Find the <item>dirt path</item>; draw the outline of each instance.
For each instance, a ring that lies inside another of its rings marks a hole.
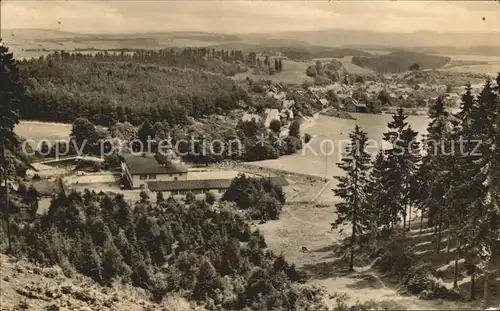
[[[371,268],[372,262],[364,263],[364,267],[356,267],[354,273],[346,273],[345,267],[338,263],[340,259],[334,256],[333,250],[345,236],[331,230],[330,224],[335,218],[332,206],[320,207],[313,204],[306,205],[286,205],[280,220],[268,222],[259,226],[260,230],[264,235],[269,246],[275,252],[284,254],[288,260],[305,271],[311,276],[310,283],[322,286],[332,295],[336,294],[346,294],[350,303],[373,301],[378,302],[390,310],[422,310],[451,309],[454,307],[438,301],[425,301],[412,296],[407,297],[399,295],[395,286],[389,283],[375,270]],[[335,299],[331,299],[331,304],[335,305]],[[306,247],[307,251],[303,252],[301,247]],[[345,228],[345,232],[349,232],[349,228]]]

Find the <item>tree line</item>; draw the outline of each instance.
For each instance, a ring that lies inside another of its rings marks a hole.
[[[166,120],[171,125],[188,123],[188,117],[198,118],[210,114],[223,114],[250,100],[247,91],[230,78],[198,70],[174,68],[161,68],[156,65],[142,65],[137,63],[103,62],[90,58],[79,61],[67,61],[63,58],[57,59],[55,56],[24,61],[19,64],[22,81],[26,88],[26,95],[18,106],[23,119],[59,122],[73,122],[77,116],[87,118],[96,124],[108,126],[118,121],[127,121],[137,125],[147,118],[153,122]]]
[[[236,127],[220,125],[216,122],[199,125],[197,124],[185,126],[171,126],[166,122],[156,122],[152,125],[147,119],[138,128],[127,122],[117,122],[105,130],[92,124],[87,118],[77,118],[72,125],[70,142],[57,142],[50,146],[44,142],[38,152],[43,155],[54,156],[64,154],[68,155],[75,154],[79,149],[85,153],[100,155],[102,151],[109,153],[108,162],[118,164],[117,155],[128,148],[136,152],[149,152],[162,154],[166,152],[165,148],[173,148],[187,162],[206,165],[228,160],[258,161],[268,159],[276,159],[283,155],[292,154],[303,148],[303,143],[307,143],[310,138],[308,134],[301,135],[299,121],[295,120],[290,123],[289,134],[285,137],[281,136],[281,123],[277,120],[271,121],[270,130],[266,128],[262,121],[253,120],[247,121],[240,120]],[[143,146],[151,146],[150,150],[139,149]],[[102,145],[105,150],[100,150]]]
[[[484,305],[488,304],[489,282],[494,282],[494,273],[500,272],[500,184],[499,180],[500,172],[498,147],[500,143],[500,73],[494,86],[491,80],[487,80],[480,94],[474,97],[469,84],[462,98],[461,110],[454,115],[446,109],[443,98],[439,97],[429,110],[430,122],[427,129],[427,135],[421,142],[417,138],[418,133],[411,128],[402,109],[394,115],[383,138],[392,148],[380,151],[373,160],[366,150],[368,136],[358,125],[350,135],[350,146],[338,166],[347,174],[338,178],[339,184],[333,192],[343,200],[336,205],[338,218],[332,225],[336,228],[347,223],[352,223],[349,245],[350,251],[349,269],[353,270],[355,248],[365,236],[383,236],[401,228],[405,232],[412,228],[412,216],[418,210],[421,232],[425,226],[432,228],[435,253],[445,252],[442,240],[445,230],[447,235],[447,252],[455,252],[453,288],[458,289],[459,259],[464,257],[467,273],[471,278],[470,299],[475,299],[475,279],[481,272],[484,284]]]
[[[147,50],[121,51],[102,51],[95,53],[85,53],[79,52],[57,51],[45,56],[41,56],[40,59],[70,62],[80,62],[90,60],[104,62],[119,62],[149,64],[161,66],[200,69],[229,76],[233,76],[237,73],[246,71],[246,64],[252,64],[253,61],[252,54],[245,55],[241,50],[219,50],[207,48],[185,48],[183,49],[173,48],[171,49]]]

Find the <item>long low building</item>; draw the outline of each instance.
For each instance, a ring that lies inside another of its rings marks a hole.
[[[190,192],[199,197],[208,192],[212,193],[214,196],[219,197],[229,188],[233,179],[206,179],[202,180],[188,180],[166,181],[152,181],[146,182],[146,190],[150,192],[156,192],[154,193],[162,192],[164,198],[172,197],[177,198],[183,197]],[[288,181],[281,177],[270,177],[271,182],[283,187],[289,185]]]
[[[130,188],[137,189],[142,187],[149,181],[167,181],[186,180],[188,171],[186,167],[179,163],[168,160],[164,164],[160,164],[154,155],[150,154],[134,155],[126,154],[121,156],[122,160],[121,166],[122,168],[122,175]]]

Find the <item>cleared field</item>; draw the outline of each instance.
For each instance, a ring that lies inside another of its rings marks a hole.
[[[450,57],[454,61],[464,61],[464,65],[452,66],[454,67],[440,69],[440,70],[452,72],[469,72],[486,74],[491,75],[497,75],[500,71],[500,56],[481,56],[477,55],[455,54],[438,54],[442,56]],[[468,64],[465,62],[480,62],[483,64]]]
[[[254,80],[264,79],[265,80],[270,80],[277,83],[296,84],[301,84],[305,82],[311,82],[314,80],[305,74],[307,66],[310,64],[306,62],[298,62],[290,60],[283,60],[283,70],[272,75],[264,74],[254,74],[251,69],[245,73],[240,73],[236,74],[234,78],[239,80],[243,80],[248,77]]]
[[[25,139],[29,139],[35,141],[35,147],[37,143],[43,140],[55,141],[56,140],[68,140],[71,132],[71,124],[55,123],[48,123],[33,121],[21,121],[15,128],[15,133],[21,137]],[[34,142],[30,142],[31,145]]]
[[[440,70],[452,72],[458,72],[465,73],[469,72],[476,73],[480,73],[489,75],[493,76],[497,75],[500,71],[500,62],[495,62],[497,63],[491,63],[483,65],[468,65],[458,66],[450,68],[440,69]]]
[[[117,179],[116,178],[113,174],[109,173],[94,173],[96,174],[89,173],[85,174],[87,175],[82,176],[78,176],[74,175],[66,177],[64,181],[70,184],[105,184],[110,183],[108,184],[113,184],[117,183]]]

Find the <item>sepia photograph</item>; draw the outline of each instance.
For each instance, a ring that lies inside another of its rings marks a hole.
[[[0,0],[0,311],[92,311],[245,311],[500,310],[500,1],[335,0]]]

